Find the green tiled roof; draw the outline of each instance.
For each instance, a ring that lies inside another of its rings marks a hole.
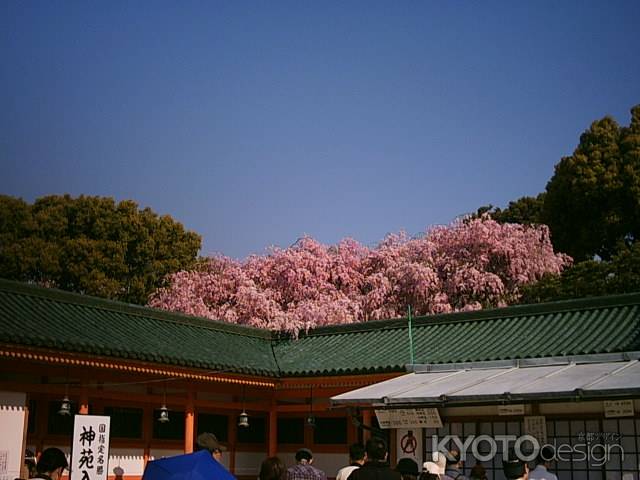
[[[640,293],[479,311],[428,316],[412,319],[414,364],[452,363],[635,351],[640,351]],[[277,343],[274,348],[280,369],[290,375],[357,373],[398,371],[411,362],[408,319],[400,319],[317,329],[293,342]]]
[[[332,375],[400,371],[411,361],[407,319],[399,319],[320,328],[301,335],[296,339],[266,331],[38,287],[0,280],[0,343],[59,349],[68,351],[212,370],[220,370],[274,377],[284,376]],[[415,363],[448,363],[635,351],[640,351],[640,294],[623,295],[414,318],[412,327]]]
[[[270,342],[270,333],[263,330],[239,326],[65,292],[0,280],[0,342],[29,346],[50,348],[172,365],[217,370],[228,370],[242,373],[275,376],[278,372]]]

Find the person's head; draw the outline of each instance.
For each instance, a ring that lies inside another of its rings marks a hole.
[[[440,452],[433,452],[431,457],[431,461],[424,462],[423,467],[423,472],[426,472],[437,475],[445,474],[446,464],[446,458],[444,454]]]
[[[503,461],[503,470],[506,478],[510,480],[514,480],[522,478],[526,479],[528,475],[528,464],[516,456],[515,452],[511,450],[508,455],[508,459]]]
[[[403,480],[416,480],[419,474],[418,465],[413,459],[409,458],[401,458],[396,466],[395,470],[400,473]]]
[[[306,448],[302,448],[297,451],[297,453],[296,451],[295,458],[298,463],[307,464],[311,464],[313,461],[313,454],[311,450]]]
[[[418,480],[440,480],[440,476],[438,474],[429,472],[430,471],[423,471],[418,478]]]
[[[262,462],[259,474],[259,480],[284,480],[286,473],[286,467],[280,458],[276,457],[269,457]]]
[[[376,436],[374,436],[368,440],[365,448],[368,460],[381,462],[386,460],[387,456],[387,445],[385,440]]]
[[[544,465],[545,467],[549,467],[551,463],[554,459],[554,455],[555,453],[552,447],[547,445],[543,447],[540,451],[536,460],[536,465]]]
[[[485,479],[486,477],[486,471],[484,467],[481,463],[477,462],[471,470],[470,475],[468,475],[472,478],[477,479]]]
[[[461,459],[460,452],[456,450],[451,450],[445,455],[446,457],[446,464],[447,468],[454,468],[461,467],[462,464]]]
[[[197,437],[197,443],[198,450],[205,450],[209,451],[212,455],[212,457],[218,461],[221,461],[222,457],[222,452],[227,448],[220,444],[217,438],[214,434],[208,432],[204,432]]]
[[[366,451],[364,446],[360,443],[355,443],[350,446],[349,451],[349,455],[351,463],[356,463],[363,464],[365,460]]]
[[[31,450],[27,449],[25,452],[24,467],[26,471],[27,478],[31,478],[35,476],[37,472],[36,471],[36,459],[35,455]]]
[[[65,469],[68,469],[68,463],[65,455],[63,451],[54,447],[44,449],[36,465],[36,469],[38,473],[46,474],[54,480],[60,479]]]

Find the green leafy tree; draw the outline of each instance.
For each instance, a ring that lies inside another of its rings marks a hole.
[[[491,218],[500,223],[515,223],[527,225],[542,223],[542,211],[544,203],[545,194],[544,192],[534,197],[525,196],[515,201],[510,201],[506,209],[501,209],[491,205],[480,207],[472,217],[478,218],[485,214],[489,214]]]
[[[632,119],[629,127],[620,127],[612,117],[606,117],[593,123],[589,129],[581,135],[579,145],[571,156],[563,158],[555,167],[555,173],[547,184],[541,220],[550,227],[553,242],[556,249],[567,253],[577,260],[588,260],[596,255],[605,260],[609,259],[615,254],[617,245],[633,243],[640,234],[640,104],[631,109]]]
[[[534,303],[602,295],[628,293],[640,291],[640,241],[630,246],[622,246],[610,261],[603,261],[589,260],[581,262],[566,270],[560,275],[546,275],[538,282],[524,286],[521,291],[520,303]]]
[[[115,202],[112,198],[85,196],[75,198],[66,195],[41,197],[31,205],[22,200],[8,196],[0,196],[0,277],[36,283],[63,289],[134,303],[145,304],[150,293],[164,285],[164,276],[177,271],[191,268],[196,261],[201,242],[200,236],[187,230],[169,216],[159,216],[148,208],[140,210],[134,201]]]

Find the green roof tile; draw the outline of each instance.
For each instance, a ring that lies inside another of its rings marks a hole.
[[[286,376],[331,375],[402,371],[410,361],[407,319],[399,319],[320,328],[300,335],[297,339],[263,330],[230,324],[18,283],[0,280],[0,337],[5,344],[58,348],[62,350],[212,370],[220,370],[271,377]],[[640,294],[623,295],[423,317],[413,319],[414,363],[448,363],[633,351],[640,351]]]

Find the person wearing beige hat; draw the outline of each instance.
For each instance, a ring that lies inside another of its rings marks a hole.
[[[222,452],[227,449],[218,441],[217,437],[213,434],[208,432],[204,432],[197,437],[197,444],[198,450],[207,450],[211,453],[213,458],[219,462],[221,462],[222,458]]]

